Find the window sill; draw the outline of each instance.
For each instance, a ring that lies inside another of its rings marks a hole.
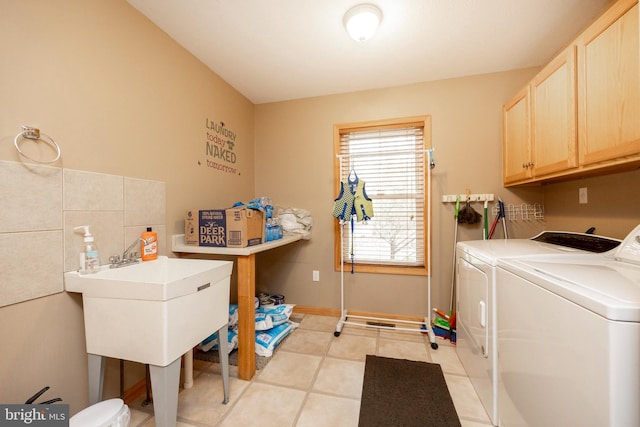
[[[354,268],[354,272],[361,273],[384,274],[402,275],[423,276],[428,276],[428,272],[425,266],[393,266],[369,264],[355,264]],[[346,261],[345,261],[344,266],[344,272],[351,272],[351,263]],[[338,263],[335,267],[335,271],[340,272],[340,264]]]

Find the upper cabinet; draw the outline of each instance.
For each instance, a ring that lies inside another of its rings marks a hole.
[[[503,108],[503,137],[504,141],[503,150],[503,167],[505,184],[523,181],[531,177],[530,120],[530,99],[529,88],[525,87],[518,92]]]
[[[557,56],[534,77],[531,82],[504,106],[503,122],[504,186],[574,178],[578,176],[635,167],[640,164],[640,44],[638,0],[618,0],[567,48]],[[513,129],[516,122],[524,124],[518,132]]]
[[[559,55],[534,78],[531,84],[532,120],[532,160],[534,173],[536,177],[542,176],[576,167],[578,158],[577,147],[576,120],[576,82],[575,49],[572,45]]]
[[[580,36],[577,42],[578,55],[580,164],[587,166],[628,156],[640,156],[640,40],[638,26],[639,15],[637,1],[619,1]]]
[[[535,180],[548,175],[576,167],[578,159],[576,129],[576,87],[575,48],[571,45],[538,73],[528,86],[522,89],[503,107],[503,138],[504,184],[508,185]]]

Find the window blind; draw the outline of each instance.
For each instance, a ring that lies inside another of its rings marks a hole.
[[[341,131],[338,153],[341,159],[340,172],[340,181],[345,181],[350,174],[354,173],[365,182],[366,195],[373,200],[374,217],[366,223],[356,223],[352,232],[350,225],[344,227],[343,240],[343,258],[347,263],[353,259],[354,264],[371,264],[401,266],[425,266],[425,212],[426,206],[425,179],[426,157],[423,125],[404,124],[399,126],[387,126],[370,129],[346,129]]]

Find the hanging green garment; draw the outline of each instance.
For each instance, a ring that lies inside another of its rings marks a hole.
[[[333,216],[344,222],[348,222],[351,218],[354,214],[358,222],[370,220],[373,216],[373,205],[372,200],[366,194],[365,185],[365,181],[359,179],[354,172],[354,178],[348,177],[346,181],[341,181],[341,187],[339,196],[334,201],[334,205]]]

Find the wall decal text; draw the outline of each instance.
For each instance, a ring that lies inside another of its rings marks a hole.
[[[227,128],[222,121],[216,122],[207,118],[205,124],[206,128],[205,155],[207,156],[206,163],[208,167],[228,173],[235,174],[240,174],[235,165],[237,161],[236,153],[233,150],[236,144],[237,133]]]

